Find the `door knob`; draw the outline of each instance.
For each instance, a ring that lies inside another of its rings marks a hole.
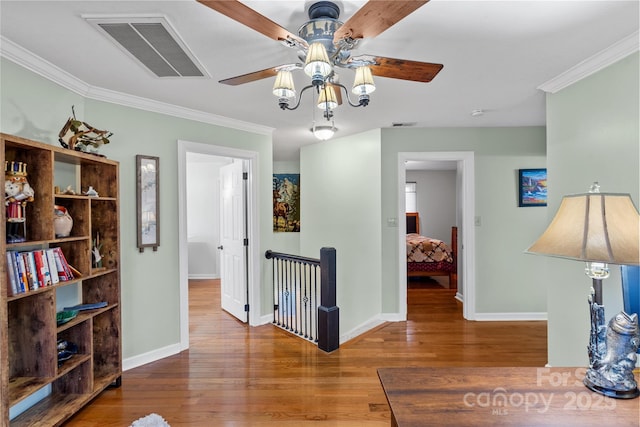
[[[223,246],[221,245],[217,247],[217,249],[222,250],[223,250]]]

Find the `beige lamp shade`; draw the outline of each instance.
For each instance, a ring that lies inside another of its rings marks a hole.
[[[330,85],[325,85],[323,89],[320,90],[320,92],[317,107],[323,110],[331,110],[335,109],[338,105],[337,98],[334,87]]]
[[[367,95],[375,91],[375,85],[373,79],[372,72],[368,66],[361,66],[356,69],[354,84],[352,88],[352,92],[357,95]]]
[[[564,197],[555,216],[545,232],[526,252],[590,262],[600,262],[612,264],[633,265],[640,265],[640,216],[628,194],[600,193],[587,193]]]
[[[319,42],[314,42],[309,47],[305,62],[304,71],[308,76],[312,77],[318,75],[325,77],[331,73],[332,69],[325,46]]]
[[[295,97],[295,88],[291,71],[286,70],[278,71],[274,84],[273,89],[273,94],[280,98],[291,98]]]

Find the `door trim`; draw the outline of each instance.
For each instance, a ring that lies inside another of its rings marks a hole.
[[[405,207],[405,200],[404,196],[406,176],[405,162],[409,160],[450,161],[456,161],[459,180],[457,184],[457,196],[459,211],[457,221],[460,221],[461,229],[461,242],[458,253],[462,263],[458,263],[458,268],[462,267],[462,272],[459,276],[462,284],[463,315],[466,320],[475,320],[476,316],[475,309],[475,221],[474,152],[464,152],[399,152],[397,165],[398,175],[397,189],[398,193],[398,217],[399,287],[398,291],[399,299],[399,317],[406,319],[407,313],[407,282],[406,259],[406,244],[404,227]]]
[[[177,140],[178,160],[178,201],[179,253],[180,323],[180,345],[181,351],[189,348],[188,272],[188,252],[186,202],[186,157],[188,152],[246,160],[248,174],[247,187],[247,216],[248,224],[247,237],[249,241],[249,247],[247,261],[248,289],[249,294],[248,301],[250,307],[249,316],[249,324],[253,326],[261,324],[261,292],[259,284],[260,272],[260,227],[258,213],[259,202],[258,197],[259,180],[258,169],[258,152],[228,147],[181,140]]]

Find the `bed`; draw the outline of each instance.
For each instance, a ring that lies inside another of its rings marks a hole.
[[[419,214],[416,212],[406,214],[407,268],[407,277],[414,277],[449,276],[449,289],[457,290],[457,227],[453,226],[451,230],[451,239],[449,244],[441,240],[427,237],[420,234],[419,221]]]

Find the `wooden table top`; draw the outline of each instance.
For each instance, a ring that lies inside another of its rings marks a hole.
[[[605,397],[586,388],[582,382],[587,368],[532,368],[528,367],[480,368],[466,368],[462,367],[436,368],[413,367],[409,368],[382,368],[377,370],[392,413],[391,425],[403,427],[416,426],[592,426],[604,427],[640,426],[640,398],[630,399],[616,399]]]

